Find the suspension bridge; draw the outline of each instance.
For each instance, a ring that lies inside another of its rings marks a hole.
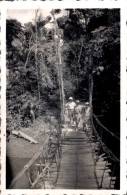
[[[35,155],[23,168],[13,179],[10,184],[10,189],[20,189],[27,188],[23,186],[25,185],[31,189],[95,189],[116,189],[116,186],[119,181],[119,175],[117,172],[120,166],[120,161],[114,154],[106,145],[106,134],[116,140],[120,145],[120,140],[118,136],[111,132],[105,127],[101,123],[95,115],[93,115],[93,120],[90,121],[87,131],[77,130],[76,131],[75,127],[65,122],[62,127],[58,129],[56,134],[53,134],[48,137],[43,145],[40,149]],[[21,184],[21,181],[25,181],[25,182]]]

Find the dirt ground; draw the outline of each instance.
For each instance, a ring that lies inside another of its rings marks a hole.
[[[53,126],[50,125],[52,124],[46,123],[45,123],[43,118],[39,118],[35,121],[36,122],[32,124],[27,128],[21,128],[20,131],[21,131],[34,139],[38,142],[38,144],[34,144],[29,142],[29,141],[22,138],[17,137],[13,135],[10,136],[10,140],[11,141],[7,142],[6,154],[7,152],[7,157],[9,157],[14,158],[12,157],[21,158],[32,158],[39,149],[43,144],[46,139],[51,131],[53,131]]]

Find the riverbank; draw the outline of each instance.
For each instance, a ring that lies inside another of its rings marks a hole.
[[[37,118],[37,120],[27,128],[20,128],[19,130],[34,139],[38,142],[38,144],[34,144],[22,138],[14,136],[15,135],[10,135],[10,140],[8,143],[7,141],[6,148],[7,146],[6,151],[7,157],[27,158],[32,158],[33,156],[39,149],[43,144],[46,139],[49,135],[49,134],[55,130],[57,124],[57,120],[52,116],[47,122],[45,119],[45,117],[41,117]],[[18,132],[18,129],[17,130]]]

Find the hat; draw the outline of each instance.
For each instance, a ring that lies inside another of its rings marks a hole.
[[[73,100],[73,98],[71,97],[69,97],[69,100]]]
[[[87,105],[89,105],[89,102],[84,103]]]
[[[81,101],[77,100],[76,99],[76,103],[79,103]]]

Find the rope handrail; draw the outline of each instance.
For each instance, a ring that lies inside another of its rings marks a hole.
[[[98,124],[111,135],[116,138],[116,139],[120,141],[120,138],[118,137],[112,132],[105,127],[99,120],[94,113],[93,115]]]
[[[14,178],[11,182],[9,188],[10,189],[13,185],[25,172],[33,163],[40,155],[44,149],[44,147],[47,143],[49,139],[49,136],[45,141],[43,145],[40,149],[33,157],[23,168]]]
[[[49,167],[50,163],[47,163],[44,169],[43,168],[43,172],[41,172],[35,180],[33,184],[32,182],[31,188],[32,190],[34,186],[38,183],[39,179],[45,175],[46,173],[46,171]]]
[[[107,153],[110,158],[114,161],[118,163],[120,163],[120,161],[112,152],[103,142],[101,139],[94,126],[93,127],[94,131],[96,134],[96,135],[99,139],[99,141],[102,147],[105,152],[106,153]]]

